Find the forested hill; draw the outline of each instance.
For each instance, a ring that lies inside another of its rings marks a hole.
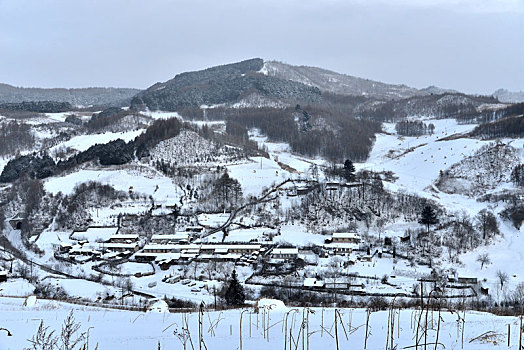
[[[128,104],[132,97],[137,94],[140,90],[127,88],[103,88],[97,87],[64,89],[66,88],[52,88],[48,89],[42,88],[31,88],[17,87],[6,84],[0,84],[0,103],[15,103],[39,101],[52,101],[69,103],[74,106],[91,106],[124,105]]]
[[[321,91],[317,88],[289,80],[282,79],[265,75],[259,72],[263,67],[264,63],[262,59],[256,58],[236,63],[218,66],[199,71],[182,73],[163,83],[158,83],[137,95],[132,101],[132,108],[141,108],[146,107],[153,110],[159,110],[174,111],[183,107],[198,107],[202,105],[213,105],[227,103],[231,104],[248,99],[258,98],[266,104],[273,102],[277,103],[281,101],[298,101],[313,102],[321,100]]]

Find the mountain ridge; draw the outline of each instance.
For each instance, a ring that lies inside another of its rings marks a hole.
[[[76,106],[107,105],[123,105],[128,104],[131,98],[140,91],[139,89],[125,88],[103,87],[73,88],[47,88],[25,87],[18,87],[0,82],[0,103],[15,103],[45,101],[66,102]]]

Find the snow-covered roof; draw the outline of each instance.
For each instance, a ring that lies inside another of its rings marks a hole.
[[[358,233],[354,232],[335,232],[334,234],[333,232],[332,238],[355,238],[360,239],[360,235]]]
[[[157,234],[153,235],[151,239],[152,241],[165,240],[169,241],[170,240],[185,240],[189,239],[189,233],[187,232],[177,232],[174,234]]]
[[[202,245],[202,249],[214,249],[215,251],[218,249],[243,249],[250,250],[248,249],[254,250],[258,250],[262,247],[261,246],[260,244],[222,244],[218,245],[212,244],[204,244],[206,245]]]
[[[304,281],[304,286],[307,287],[320,287],[324,286],[324,282],[322,281],[320,281],[315,278],[305,278]]]
[[[294,247],[296,248],[276,248],[270,253],[273,255],[293,254],[296,255],[298,254],[298,248]]]
[[[134,249],[137,247],[137,243],[104,243],[99,246],[108,249]]]
[[[110,238],[110,240],[117,239],[135,239],[135,240],[139,238],[139,235],[137,234],[115,234],[117,235],[112,235]]]
[[[6,276],[7,275],[7,271],[3,270],[0,270],[0,276]]]
[[[155,249],[170,250],[176,251],[174,250],[194,249],[199,249],[200,247],[199,245],[195,244],[159,244],[151,243],[153,244],[148,244],[144,246],[144,251]]]
[[[181,256],[181,254],[180,253],[160,253],[162,254],[158,254],[155,260],[155,261],[160,262],[164,261],[179,260]]]
[[[85,232],[89,234],[94,233],[102,233],[106,234],[109,233],[116,234],[118,230],[118,227],[89,227]]]
[[[89,248],[74,248],[69,251],[69,254],[73,254],[77,253],[84,254],[84,253],[91,254],[101,254],[100,252]]]

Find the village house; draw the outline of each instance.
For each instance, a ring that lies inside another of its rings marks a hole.
[[[174,234],[156,234],[152,236],[151,241],[152,244],[173,244],[188,243],[190,237],[188,232],[187,231],[185,232],[177,232]]]
[[[109,239],[109,243],[131,243],[138,242],[139,236],[138,234],[115,234],[117,235],[112,235]]]
[[[358,244],[344,242],[338,243],[333,243],[328,243],[324,244],[324,249],[326,249],[330,254],[339,255],[349,255],[353,250],[358,248]]]
[[[270,256],[273,259],[277,259],[292,260],[298,258],[298,248],[294,247],[295,248],[276,248],[271,251]]]
[[[136,260],[153,261],[166,258],[166,254],[180,253],[178,258],[184,260],[190,260],[198,257],[199,260],[237,261],[244,255],[257,256],[262,249],[261,244],[205,244],[201,245],[197,244],[148,244],[144,246],[143,250],[135,255]],[[170,254],[169,259],[174,258]]]
[[[101,243],[100,248],[104,251],[116,252],[123,253],[131,254],[139,250],[138,244],[135,242],[131,243]]]
[[[78,256],[97,257],[101,255],[102,254],[98,251],[93,249],[87,245],[83,245],[77,244],[78,245],[74,245],[68,252],[70,257],[71,256]]]
[[[335,243],[349,243],[358,244],[361,242],[361,238],[359,234],[355,232],[337,232],[332,234],[332,242]]]

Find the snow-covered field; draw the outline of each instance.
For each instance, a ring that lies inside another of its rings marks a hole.
[[[67,148],[71,148],[81,152],[86,150],[90,147],[96,144],[102,144],[119,139],[121,139],[127,142],[131,141],[144,132],[144,129],[140,129],[132,131],[116,133],[109,132],[102,134],[93,134],[76,136],[65,142],[53,147],[49,150],[51,154],[58,149],[63,147]]]
[[[150,195],[160,204],[174,203],[181,197],[180,189],[175,185],[171,179],[150,168],[142,167],[135,169],[114,167],[106,170],[83,169],[61,177],[55,177],[47,179],[44,184],[46,191],[56,194],[61,191],[64,194],[69,194],[73,192],[75,185],[90,181],[95,181],[113,186],[117,190],[141,194]]]
[[[0,298],[1,326],[9,330],[13,336],[8,337],[5,331],[0,331],[0,350],[16,350],[29,346],[28,340],[35,334],[40,322],[59,333],[63,321],[72,310],[74,318],[80,325],[79,332],[89,332],[89,348],[93,350],[98,343],[98,349],[158,349],[159,343],[161,349],[191,349],[189,337],[195,349],[199,349],[198,313],[176,313],[123,311],[67,304],[53,301],[37,300],[34,306],[23,306],[24,299]],[[336,349],[337,337],[340,348],[364,348],[367,313],[365,309],[338,309],[336,331],[335,326],[335,310],[331,308],[287,309],[281,302],[268,300],[260,303],[265,306],[255,313],[253,308],[204,312],[202,330],[203,342],[208,350],[227,350],[240,348],[253,350],[273,348],[290,348],[301,348],[304,340],[304,349]],[[508,323],[511,328],[510,349],[518,349],[518,317],[503,317],[477,312],[466,312],[464,332],[462,339],[462,322],[457,322],[457,313],[442,312],[441,317],[438,349],[459,349],[476,350],[502,347],[507,348],[507,335]],[[395,314],[395,325],[393,331],[393,344],[399,349],[415,345],[416,326],[414,321],[415,311],[407,309]],[[388,311],[379,311],[370,313],[367,331],[367,349],[386,349],[386,344],[391,345],[391,338],[387,340]],[[429,330],[427,339],[428,343],[435,343],[438,315],[437,311],[428,315]],[[183,328],[187,323],[189,332],[185,332],[187,343],[185,348],[177,335],[184,334]],[[308,332],[309,337],[301,337],[304,330]],[[477,338],[488,331],[488,336]],[[434,349],[434,344],[427,347]]]

